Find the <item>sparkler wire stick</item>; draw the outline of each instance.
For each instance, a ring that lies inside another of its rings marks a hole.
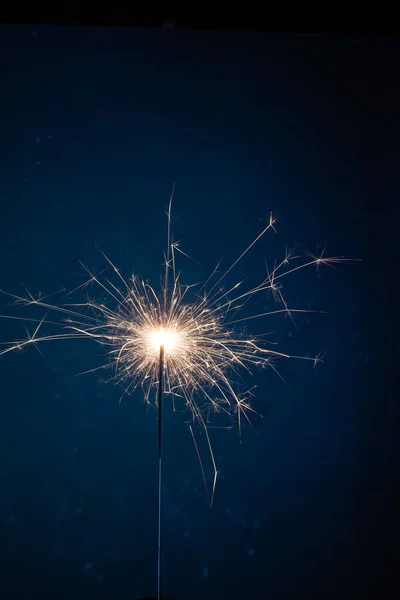
[[[157,600],[161,600],[161,493],[162,471],[162,412],[163,404],[164,382],[164,342],[161,338],[160,344],[159,363],[158,386],[158,550],[157,567],[158,571],[157,578]]]

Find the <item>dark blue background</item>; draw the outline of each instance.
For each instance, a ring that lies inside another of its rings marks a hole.
[[[220,473],[214,506],[210,509],[185,414],[165,414],[164,589],[178,600],[265,598],[351,598],[368,594],[388,598],[393,574],[390,547],[393,508],[394,334],[398,328],[393,295],[396,279],[398,187],[394,170],[398,164],[399,96],[395,75],[399,57],[399,42],[390,39],[298,37],[160,30],[74,29],[10,26],[0,28],[1,111],[0,212],[0,289],[22,295],[25,289],[46,294],[77,287],[86,279],[78,260],[100,271],[105,265],[96,243],[128,277],[133,269],[158,284],[165,238],[165,213],[173,182],[177,180],[172,223],[183,249],[200,264],[181,258],[184,282],[206,278],[221,255],[228,266],[265,225],[270,210],[279,214],[278,233],[269,232],[238,267],[236,277],[263,278],[264,261],[282,257],[286,244],[314,250],[328,241],[328,254],[362,258],[361,263],[294,274],[284,285],[289,305],[318,308],[329,313],[299,320],[299,334],[285,318],[249,322],[252,332],[272,331],[281,351],[298,354],[326,352],[325,363],[315,371],[309,363],[290,361],[279,365],[287,386],[271,371],[253,376],[248,384],[258,383],[255,408],[264,415],[242,431],[210,430]],[[0,581],[2,598],[127,599],[156,591],[157,427],[155,410],[145,407],[139,391],[119,404],[121,389],[102,382],[99,372],[77,378],[72,375],[103,364],[100,349],[86,341],[43,343],[40,354],[33,349],[0,357]],[[1,319],[1,341],[25,337],[24,322]],[[9,298],[2,296],[0,313],[24,316],[24,309],[11,308]],[[254,309],[264,308],[268,298],[255,298]]]

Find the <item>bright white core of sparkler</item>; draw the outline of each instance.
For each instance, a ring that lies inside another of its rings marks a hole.
[[[159,350],[162,345],[165,350],[169,350],[173,349],[177,345],[178,337],[176,333],[165,329],[161,326],[159,330],[153,331],[150,335],[150,340],[151,346],[155,349]]]

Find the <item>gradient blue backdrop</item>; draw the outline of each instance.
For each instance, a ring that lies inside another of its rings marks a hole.
[[[352,598],[372,591],[379,597],[389,597],[394,394],[390,368],[392,322],[389,294],[397,250],[394,222],[392,181],[398,125],[395,113],[399,94],[393,78],[400,45],[391,39],[296,37],[161,30],[74,29],[6,26],[1,28],[0,82],[0,289],[19,294],[74,289],[86,279],[78,260],[99,271],[106,266],[97,244],[128,277],[133,269],[157,285],[165,246],[165,212],[173,182],[177,181],[172,227],[184,250],[198,262],[180,260],[184,282],[206,278],[221,255],[228,266],[267,223],[269,212],[279,213],[278,233],[269,232],[237,268],[236,277],[263,278],[265,257],[271,262],[284,254],[286,245],[315,250],[328,242],[328,254],[362,258],[361,263],[294,274],[284,285],[289,304],[328,311],[298,321],[299,333],[284,317],[250,323],[252,332],[272,331],[281,351],[298,354],[326,352],[325,363],[315,371],[307,362],[288,361],[279,366],[287,386],[272,371],[249,377],[249,385],[257,384],[255,407],[263,416],[244,429],[241,442],[237,430],[211,432],[220,472],[214,507],[210,509],[185,415],[167,411],[165,420],[164,569],[165,591],[179,600],[263,598]],[[0,587],[3,600],[42,598],[128,599],[155,591],[157,426],[155,410],[146,408],[139,391],[119,404],[121,389],[102,381],[103,372],[77,377],[72,376],[102,364],[101,349],[87,341],[54,343],[0,358]],[[0,319],[1,342],[25,336],[25,323]],[[23,315],[2,295],[0,314]],[[254,298],[254,311],[272,306],[270,298]]]

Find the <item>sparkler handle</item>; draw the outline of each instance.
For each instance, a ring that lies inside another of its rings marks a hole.
[[[157,600],[161,600],[162,596],[161,595],[161,492],[162,470],[162,414],[164,385],[164,344],[160,344],[159,366],[158,389],[158,394],[157,398],[158,402],[158,476],[158,554],[157,565],[158,569],[157,582]]]

